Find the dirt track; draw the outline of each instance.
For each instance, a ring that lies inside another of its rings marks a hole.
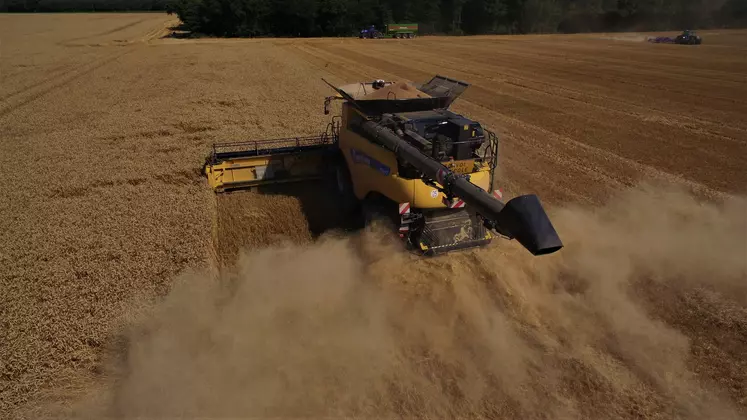
[[[724,208],[696,203],[684,193],[632,192],[605,207],[599,207],[618,191],[652,179],[677,184],[699,197],[719,201],[747,193],[747,82],[747,31],[705,32],[702,47],[649,45],[636,36],[422,38],[410,41],[308,40],[165,40],[168,17],[155,14],[54,16],[0,16],[0,307],[0,412],[13,416],[76,402],[82,396],[109,388],[117,402],[102,404],[124,414],[160,414],[195,400],[186,414],[326,414],[324,400],[339,413],[369,413],[372,406],[388,413],[541,417],[545,416],[698,417],[730,414],[747,408],[747,306],[746,231],[743,200]],[[185,269],[210,266],[215,242],[258,247],[277,240],[278,232],[298,243],[308,243],[311,234],[292,216],[301,213],[303,200],[290,196],[252,197],[217,203],[197,173],[211,141],[317,133],[326,123],[320,107],[327,90],[320,77],[336,83],[378,78],[422,80],[438,73],[469,81],[473,85],[455,107],[502,135],[501,182],[510,195],[536,191],[554,210],[567,240],[567,256],[542,262],[530,261],[513,244],[432,262],[410,261],[373,239],[333,239],[316,247],[254,253],[240,259],[243,268],[230,279],[239,294],[226,298],[222,289],[176,291],[162,311],[162,331],[148,323],[146,338],[122,332],[172,289],[173,276]],[[262,295],[281,313],[298,303],[316,314],[295,330],[246,307],[263,307]],[[135,342],[129,379],[110,389],[123,336]],[[193,363],[216,349],[203,342],[194,325],[224,326],[213,340],[227,364]],[[279,386],[263,368],[280,366],[278,347],[289,353],[286,361],[298,374]],[[176,386],[184,382],[191,374],[215,388],[225,379],[224,405],[207,389]],[[261,344],[225,338],[243,335],[248,325],[257,331],[277,330]],[[386,288],[360,303],[361,278]],[[297,279],[332,283],[340,292],[306,289]],[[194,346],[196,357],[173,348],[165,361],[161,345]],[[393,391],[377,371],[361,369],[368,362],[402,385]],[[174,390],[168,401],[148,399],[161,385]],[[241,383],[260,399],[241,401]],[[262,223],[279,223],[289,230],[256,229]],[[333,352],[322,343],[349,339]],[[238,358],[242,350],[255,354],[255,363]],[[312,385],[320,394],[293,393]],[[272,388],[293,401],[263,393]],[[330,306],[330,313],[316,313],[317,304]],[[398,353],[397,364],[380,355]],[[273,209],[254,213],[249,204]],[[369,338],[351,333],[371,328]],[[399,316],[394,322],[381,308]]]

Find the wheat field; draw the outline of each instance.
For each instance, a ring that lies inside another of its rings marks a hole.
[[[738,418],[747,415],[747,182],[747,31],[705,31],[703,46],[650,45],[643,34],[497,37],[424,37],[413,40],[308,39],[178,39],[167,36],[176,21],[165,14],[0,15],[0,418],[36,418],[43,415],[83,417],[284,417],[667,418]],[[453,108],[500,134],[500,185],[510,196],[536,192],[548,208],[567,248],[541,260],[528,257],[516,244],[499,241],[487,248],[424,261],[402,253],[380,229],[351,236],[332,231],[312,213],[333,214],[332,199],[310,187],[267,194],[247,193],[216,197],[199,173],[212,142],[316,134],[326,126],[321,103],[330,90],[320,78],[339,83],[376,79],[424,81],[438,73],[472,84]]]

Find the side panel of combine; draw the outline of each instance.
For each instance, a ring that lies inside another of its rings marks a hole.
[[[339,146],[351,175],[354,193],[359,200],[363,199],[372,191],[378,192],[396,202],[411,202],[413,195],[413,182],[399,177],[396,157],[393,153],[373,143],[347,128],[343,128],[340,133]],[[343,114],[347,113],[347,109],[343,109]]]

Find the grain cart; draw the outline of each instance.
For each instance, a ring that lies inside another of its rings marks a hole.
[[[418,32],[418,23],[405,23],[403,24],[391,23],[386,25],[385,33],[387,37],[400,39],[407,38],[413,38],[417,36]]]

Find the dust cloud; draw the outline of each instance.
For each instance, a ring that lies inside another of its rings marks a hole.
[[[235,268],[216,275],[191,273],[180,276],[171,294],[148,320],[128,333],[127,351],[121,355],[106,399],[91,416],[170,418],[177,417],[299,417],[556,418],[737,418],[745,413],[747,326],[747,201],[738,197],[719,203],[703,203],[678,189],[644,186],[623,193],[602,208],[561,208],[551,216],[567,247],[557,254],[534,259],[516,243],[498,240],[488,248],[427,260],[405,253],[377,227],[355,236],[325,235],[313,244],[277,246],[241,254]]]

